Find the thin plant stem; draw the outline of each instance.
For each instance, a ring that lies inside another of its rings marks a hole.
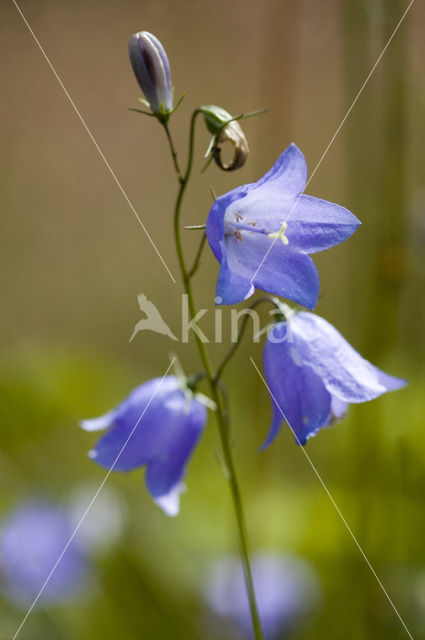
[[[256,640],[264,640],[255,596],[248,544],[247,532],[241,496],[230,443],[227,423],[218,386],[218,381],[214,377],[213,371],[206,348],[199,335],[195,332],[196,342],[199,354],[206,376],[212,398],[216,406],[217,424],[223,453],[223,457],[237,523],[240,551],[254,632]],[[176,201],[174,213],[174,234],[177,254],[185,291],[188,297],[188,305],[192,317],[196,317],[196,308],[189,273],[187,269],[182,245],[180,229],[180,220],[182,200],[190,177],[193,163],[194,137],[196,119],[201,109],[196,109],[192,115],[190,126],[189,148],[186,169],[184,175],[180,173],[177,157],[169,130],[164,126],[169,142],[178,181],[180,185]]]
[[[171,154],[176,174],[179,182],[182,184],[182,174],[179,166],[178,159],[173,140],[170,133],[167,122],[163,124],[163,125],[169,144]]]
[[[192,266],[188,272],[188,277],[190,278],[195,274],[198,269],[200,264],[200,260],[205,243],[207,238],[206,233],[203,233],[194,261]]]
[[[237,350],[240,344],[246,328],[249,317],[249,315],[245,315],[242,320],[241,326],[238,332],[237,338],[235,342],[219,364],[214,375],[214,380],[217,381],[220,379],[225,367],[232,358]],[[277,299],[271,296],[263,296],[256,299],[252,304],[247,307],[247,309],[255,309],[260,304],[267,302],[272,303],[276,309],[279,309],[279,303]]]

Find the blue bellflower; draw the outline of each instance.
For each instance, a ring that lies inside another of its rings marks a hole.
[[[273,417],[271,428],[264,446],[268,445],[275,437],[285,419],[293,431],[297,442],[303,445],[323,427],[328,426],[345,415],[349,403],[359,403],[371,400],[389,391],[399,389],[406,385],[406,381],[389,375],[380,370],[362,357],[343,337],[334,327],[321,317],[309,312],[300,312],[292,315],[286,321],[273,325],[273,330],[268,334],[264,351],[264,369],[267,382],[272,395]]]
[[[147,382],[134,389],[125,400],[114,409],[101,417],[81,422],[81,427],[88,431],[108,429],[105,435],[100,438],[89,455],[94,461],[107,469],[124,472],[146,465],[146,485],[156,503],[169,515],[176,515],[179,510],[179,496],[184,487],[182,482],[185,475],[187,463],[204,429],[207,417],[206,408],[200,400],[188,390],[184,388],[176,376],[171,375],[164,378],[157,378]]]
[[[2,522],[0,542],[0,570],[2,587],[6,597],[18,606],[28,607],[36,598],[72,535],[73,529],[69,516],[65,511],[52,504],[44,502],[30,502],[20,507],[13,512]],[[69,545],[42,592],[38,603],[43,604],[63,602],[73,598],[87,583],[89,575],[87,558],[74,539]]]
[[[207,222],[206,231],[210,247],[221,265],[216,290],[216,303],[233,304],[243,301],[253,294],[255,288],[290,299],[310,309],[314,309],[319,295],[319,277],[315,266],[309,254],[329,248],[345,240],[356,230],[360,223],[354,215],[346,209],[330,202],[302,194],[306,184],[307,170],[305,158],[295,144],[291,144],[282,154],[268,173],[257,182],[241,186],[218,198],[211,209]]]
[[[149,104],[150,108],[154,114],[166,114],[172,111],[173,103],[173,96],[169,63],[165,50],[159,40],[153,35],[145,31],[131,35],[129,42],[129,56],[132,67],[137,80]]]
[[[288,634],[311,618],[311,614],[316,610],[321,598],[321,590],[316,574],[310,565],[300,557],[280,554],[268,551],[254,554],[252,561],[252,569],[261,624],[266,640],[277,640]],[[245,638],[251,638],[252,623],[242,568],[238,557],[230,556],[221,559],[213,568],[206,590],[206,599],[211,608],[217,615],[231,620]]]

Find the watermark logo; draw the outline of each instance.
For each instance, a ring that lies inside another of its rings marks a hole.
[[[182,295],[181,314],[181,338],[176,337],[153,302],[152,303],[142,292],[137,298],[140,309],[146,316],[137,322],[129,341],[130,343],[138,333],[146,330],[165,335],[174,341],[179,341],[183,343],[188,343],[190,338],[190,332],[196,335],[201,342],[207,343],[211,341],[200,327],[199,322],[210,310],[201,308],[194,317],[191,317],[187,293]],[[292,342],[291,323],[287,322],[284,330],[278,329],[278,324],[282,318],[282,310],[275,308],[268,312],[272,319],[261,329],[261,318],[255,309],[250,308],[230,309],[230,343],[237,343],[241,325],[250,318],[252,325],[252,339],[254,343],[258,343],[262,335],[266,334],[269,340],[276,343],[287,342]],[[219,344],[223,342],[223,311],[221,307],[216,307],[213,312],[214,316],[214,335],[212,341]],[[220,305],[221,299],[216,299],[216,303]]]
[[[138,332],[147,330],[166,335],[174,341],[178,341],[178,338],[173,333],[162,317],[158,309],[143,293],[138,295],[138,302],[140,309],[146,316],[146,317],[140,320],[135,326],[129,341],[130,343]]]

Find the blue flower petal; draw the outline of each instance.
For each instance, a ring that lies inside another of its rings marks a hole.
[[[378,378],[380,384],[385,387],[386,391],[391,391],[400,389],[404,387],[408,384],[407,380],[392,376],[375,367],[374,367],[377,374]]]
[[[292,195],[298,195],[304,190],[307,178],[307,165],[304,156],[298,147],[292,142],[287,149],[283,152],[270,170],[255,184],[255,188],[259,188],[266,184],[268,188],[274,189],[275,188],[282,192]]]
[[[268,640],[280,640],[289,638],[301,637],[303,624],[316,610],[321,598],[321,585],[314,571],[305,560],[293,555],[283,555],[279,552],[268,550],[255,552],[252,557],[252,573],[255,586],[259,616],[264,636]],[[252,639],[252,621],[248,599],[245,592],[244,573],[239,558],[233,555],[225,555],[215,561],[211,571],[206,577],[205,586],[205,594],[208,605],[220,619],[232,621],[234,629],[233,638]]]
[[[22,505],[9,514],[1,523],[0,542],[1,572],[2,590],[5,596],[15,604],[26,609],[31,605],[44,606],[50,604],[65,603],[79,594],[90,581],[90,564],[77,539],[73,540],[73,528],[69,514],[58,506],[42,501],[32,501]],[[55,570],[48,581],[46,580],[54,566]]]
[[[98,440],[94,448],[89,452],[89,456],[94,462],[107,469],[111,469],[114,471],[128,471],[139,467],[147,462],[148,456],[146,452],[146,444],[137,426],[134,432],[130,437],[131,432],[136,424],[126,424],[116,425]],[[144,429],[149,429],[148,420],[144,425]]]
[[[228,305],[235,304],[244,300],[251,296],[254,292],[254,287],[248,276],[244,274],[241,270],[231,270],[228,265],[227,252],[224,243],[221,243],[221,263],[219,275],[216,288],[216,303]]]
[[[104,436],[100,438],[89,455],[96,462],[109,470],[114,464],[114,471],[127,471],[135,468],[143,464],[159,451],[164,425],[160,425],[157,429],[158,414],[164,410],[163,405],[173,393],[182,398],[180,403],[183,407],[184,395],[179,389],[177,379],[173,376],[168,376],[163,379],[158,377],[134,389],[124,401],[108,414],[113,416],[113,421],[110,428]],[[83,421],[83,426],[91,421]],[[124,450],[120,453],[125,444]]]
[[[248,233],[239,244],[232,238],[226,238],[225,242],[226,250],[226,263],[223,270],[223,259],[219,279],[221,291],[226,291],[226,296],[222,296],[224,305],[242,301],[254,292],[251,283],[252,277],[255,288],[290,299],[310,309],[315,309],[319,292],[319,277],[315,266],[311,258],[306,254],[295,251],[288,245],[283,245],[280,241],[272,244],[272,240],[263,235],[259,237]]]
[[[267,382],[271,392],[274,411],[272,425],[268,438],[263,446],[267,446],[273,439],[278,431],[280,422],[284,418],[294,433],[297,443],[304,445],[308,438],[316,434],[320,428],[327,424],[331,408],[331,395],[326,389],[321,379],[309,368],[304,366],[296,345],[289,340],[290,336],[287,332],[287,323],[279,323],[274,326],[273,334],[267,337],[264,352],[264,369]],[[282,342],[275,342],[281,338]]]
[[[149,477],[153,477],[160,472],[163,474],[163,488],[159,488],[157,479],[154,491],[155,497],[167,492],[182,477],[185,464],[200,436],[206,421],[206,409],[196,398],[188,398],[180,388],[176,376],[168,376],[149,381],[135,389],[114,411],[114,421],[107,433],[99,439],[90,455],[93,460],[105,468],[117,471],[128,471],[145,464],[152,468],[149,472]],[[149,481],[149,488],[155,486]]]
[[[89,432],[94,431],[103,430],[110,427],[113,423],[115,415],[115,409],[101,416],[96,418],[91,419],[81,420],[79,424],[84,430]]]
[[[304,444],[308,438],[316,434],[323,427],[327,427],[345,416],[350,401],[356,403],[370,400],[388,391],[398,389],[406,385],[406,381],[388,375],[375,367],[358,354],[332,325],[314,314],[300,311],[284,322],[276,323],[268,333],[264,351],[264,369],[273,404],[273,419],[268,437],[263,447],[270,444],[280,429],[283,417],[295,433],[297,442]]]
[[[294,205],[293,211],[288,220],[288,225],[286,233],[290,245],[306,253],[313,253],[327,249],[342,242],[353,234],[361,223],[352,213],[343,207],[328,201],[306,195],[302,195]]]
[[[179,483],[172,487],[168,493],[163,495],[159,497],[154,500],[155,502],[168,516],[173,517],[179,514],[180,506],[180,494],[185,491],[186,487],[183,483]]]
[[[266,440],[263,443],[260,448],[260,450],[264,450],[273,442],[275,438],[281,430],[283,420],[285,420],[283,413],[283,409],[279,406],[272,397],[272,420]]]
[[[337,396],[332,396],[331,401],[331,419],[335,420],[339,420],[343,418],[346,414],[348,409],[348,403],[341,400]]]
[[[209,244],[212,251],[217,260],[221,263],[221,243],[224,237],[224,218],[226,210],[230,207],[233,202],[242,200],[247,194],[252,186],[250,184],[238,187],[231,191],[217,198],[208,215],[206,226],[206,233]]]
[[[189,401],[185,398],[186,404],[185,411],[180,411],[174,415],[173,423],[168,424],[166,437],[163,438],[161,452],[147,464],[146,484],[151,495],[156,498],[166,495],[183,480],[187,463],[202,433],[206,420],[206,407],[195,399]],[[163,416],[164,422],[168,416]]]
[[[330,393],[345,402],[356,403],[371,400],[392,389],[398,389],[405,385],[405,381],[389,376],[378,369],[360,355],[343,337],[335,328],[322,318],[307,312],[301,312],[294,315],[290,321],[292,336],[302,358],[304,365],[310,368],[319,376]]]
[[[318,299],[320,286],[318,273],[313,261],[307,254],[298,253],[292,250],[286,251],[287,247],[280,247],[278,243],[275,243],[254,278],[255,287],[259,289],[291,300],[311,310],[315,308]]]
[[[319,282],[317,272],[308,254],[328,248],[342,241],[354,232],[360,221],[343,207],[301,194],[306,184],[307,169],[304,157],[295,145],[291,144],[267,174],[257,182],[239,187],[217,199],[209,214],[206,227],[207,238],[214,255],[221,265],[216,295],[221,298],[223,304],[233,304],[242,301],[251,295],[253,286],[264,291],[286,297],[313,310],[318,298]]]

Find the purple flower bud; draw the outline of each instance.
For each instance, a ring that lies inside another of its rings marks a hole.
[[[137,80],[149,104],[150,108],[154,114],[167,114],[172,110],[173,100],[169,62],[165,51],[162,45],[156,37],[145,31],[131,35],[129,42],[129,57]]]

